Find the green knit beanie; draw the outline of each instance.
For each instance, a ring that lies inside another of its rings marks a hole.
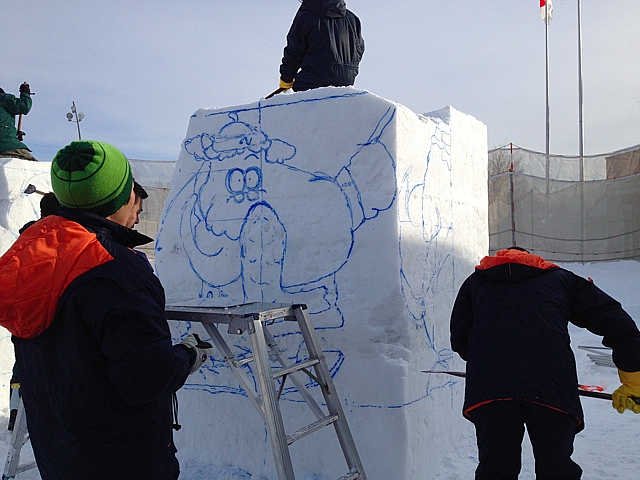
[[[53,159],[51,169],[51,182],[54,193],[63,207],[88,211],[106,217],[118,211],[130,198],[133,180],[130,165],[125,155],[112,145],[102,142],[87,140],[73,142],[60,150]]]

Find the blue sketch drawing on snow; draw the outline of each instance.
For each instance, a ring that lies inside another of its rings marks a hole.
[[[305,301],[313,314],[336,308],[334,326],[340,326],[343,321],[337,305],[338,288],[335,275],[347,263],[355,241],[355,233],[361,225],[391,207],[395,198],[395,189],[382,198],[379,192],[370,193],[358,188],[358,182],[366,186],[372,170],[366,166],[372,155],[384,156],[388,170],[393,175],[395,163],[381,137],[394,116],[395,110],[390,107],[381,117],[368,138],[354,146],[354,152],[336,172],[311,170],[296,163],[297,147],[285,139],[273,138],[256,123],[240,120],[241,111],[226,112],[226,122],[216,132],[204,132],[185,140],[183,149],[199,163],[199,167],[172,201],[169,210],[180,209],[180,238],[191,269],[201,282],[201,290],[198,295],[204,305],[223,305],[253,301],[300,303],[296,295],[305,293]],[[330,222],[321,229],[324,239],[313,239],[330,245],[335,250],[320,262],[301,258],[302,245],[307,239],[309,225],[305,222],[318,208],[318,200],[322,203],[321,211]],[[298,188],[304,194],[299,197],[283,197],[281,190]],[[164,249],[162,225],[155,248]],[[320,157],[315,163],[323,166]]]
[[[267,122],[269,110],[294,106],[294,102],[206,113],[193,125],[204,125],[199,131],[194,128],[184,142],[182,156],[185,172],[179,185],[175,185],[165,209],[156,242],[156,250],[170,249],[177,252],[181,262],[186,262],[194,280],[189,288],[198,305],[223,306],[251,302],[306,303],[317,330],[341,328],[345,322],[339,303],[340,283],[338,274],[358,247],[358,233],[366,222],[372,222],[397,203],[400,288],[409,318],[423,331],[430,365],[445,368],[452,357],[450,349],[439,347],[430,316],[436,307],[432,298],[442,272],[453,269],[453,246],[450,132],[443,122],[435,124],[424,160],[407,161],[406,171],[398,172],[390,141],[395,141],[393,128],[396,106],[385,105],[362,137],[354,139],[344,158],[323,158],[323,149],[304,145],[305,138],[290,137],[278,122]],[[203,368],[204,381],[187,386],[215,393],[245,394],[237,384],[224,385],[209,379],[227,367],[221,358]],[[425,375],[425,385],[421,394],[398,405],[374,405],[356,400],[352,406],[368,408],[398,408],[421,401],[437,389],[452,384],[445,379],[436,385],[435,380]],[[285,334],[277,343],[285,349],[288,360],[295,362],[305,360],[298,335]],[[333,376],[338,373],[346,357],[341,350],[324,350]],[[245,341],[239,338],[232,347],[239,360],[251,353]],[[444,178],[449,178],[449,185],[438,185],[437,198],[429,198],[436,181],[440,184]],[[294,387],[283,391],[284,398],[297,401]],[[190,326],[181,324],[179,336],[186,334]],[[246,365],[247,376],[252,377],[251,365]],[[389,179],[388,184],[381,184],[380,179]],[[322,98],[305,102],[332,100]]]
[[[230,305],[248,302],[306,303],[312,316],[323,315],[314,322],[316,329],[335,329],[343,326],[344,318],[339,306],[339,287],[336,275],[347,263],[356,242],[356,232],[365,223],[391,207],[395,200],[395,162],[384,141],[385,130],[394,120],[395,108],[385,107],[368,135],[353,144],[352,154],[338,161],[324,162],[320,154],[311,155],[308,148],[304,160],[293,140],[274,137],[263,124],[262,106],[256,109],[231,111],[211,114],[207,125],[217,125],[211,131],[199,132],[184,141],[183,148],[196,166],[186,181],[172,197],[165,210],[156,242],[157,252],[170,246],[171,228],[164,232],[166,218],[179,212],[179,240],[190,269],[200,282],[200,288],[194,295],[201,305]],[[300,340],[295,334],[286,347],[288,359],[293,362],[302,361],[306,353],[300,349]],[[336,375],[344,360],[344,354],[338,350],[324,350],[332,375]],[[391,188],[368,192],[358,185],[371,186],[370,176],[382,175],[390,179]],[[235,386],[211,385],[207,383],[189,386],[218,393],[245,394]],[[203,370],[206,379],[209,373],[216,375],[225,362],[215,360]],[[239,360],[251,352],[239,338],[234,347]],[[325,245],[332,252],[318,262],[315,244]],[[191,326],[181,325],[180,336],[184,335]],[[283,392],[285,398],[296,389],[290,387]],[[249,365],[246,374],[253,376]]]
[[[213,135],[205,133],[185,141],[184,149],[203,165],[193,178],[193,195],[183,207],[180,233],[192,270],[202,280],[203,290],[199,296],[213,298],[213,289],[220,290],[239,281],[243,292],[243,300],[250,298],[254,301],[275,301],[268,289],[273,287],[275,281],[279,281],[286,240],[286,234],[284,226],[268,203],[261,201],[264,195],[263,164],[283,163],[295,156],[295,147],[280,140],[271,140],[262,132],[246,123],[238,121],[236,115],[230,114],[231,121]]]
[[[399,249],[401,265],[401,289],[409,317],[424,332],[428,350],[432,351],[430,369],[447,370],[454,355],[450,348],[439,348],[434,329],[434,324],[430,320],[439,306],[434,304],[435,293],[439,286],[440,276],[453,280],[453,266],[454,250],[452,217],[451,138],[449,130],[441,123],[437,123],[430,140],[429,150],[423,165],[417,165],[403,172],[399,187],[402,209],[399,213]],[[429,395],[432,390],[455,384],[455,380],[441,377],[433,378],[430,375],[424,395]],[[435,186],[433,170],[437,168],[441,172],[438,176],[440,185],[438,201],[433,201]],[[416,248],[416,239],[420,239],[422,247]],[[449,179],[448,186],[442,183],[442,178]]]

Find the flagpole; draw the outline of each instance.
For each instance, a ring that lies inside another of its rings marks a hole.
[[[580,207],[581,213],[581,240],[580,244],[581,262],[584,262],[585,215],[584,194],[584,136],[583,113],[583,94],[582,71],[582,44],[581,21],[581,0],[577,0],[578,11],[578,52],[579,92],[579,144],[580,166],[580,193],[581,203]]]
[[[582,44],[581,21],[581,0],[577,0],[578,10],[578,71],[579,77],[578,81],[579,85],[579,144],[580,166],[580,180],[584,181],[584,134],[583,111],[583,92],[582,69]]]
[[[547,190],[548,188],[548,181],[550,177],[549,169],[550,169],[549,161],[550,149],[550,121],[549,80],[549,44],[548,37],[549,15],[549,2],[545,1],[545,36],[546,58],[546,166],[545,170],[547,182]]]

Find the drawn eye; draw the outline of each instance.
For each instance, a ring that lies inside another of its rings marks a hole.
[[[244,191],[245,185],[244,173],[243,170],[236,168],[232,169],[227,172],[226,181],[228,191],[232,193],[240,193]]]
[[[253,190],[261,188],[262,181],[262,177],[261,172],[257,167],[249,167],[245,172],[245,183],[247,188]]]

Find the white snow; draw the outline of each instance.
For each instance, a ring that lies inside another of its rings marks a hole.
[[[402,106],[356,88],[324,88],[239,106],[200,110],[191,117],[156,240],[155,265],[170,304],[224,306],[258,301],[307,304],[319,336],[369,478],[401,480],[435,475],[461,425],[448,379],[424,376],[420,369],[457,365],[448,344],[449,308],[467,267],[487,250],[486,126],[449,106],[433,114],[418,115]],[[198,422],[185,421],[184,454],[215,465],[228,463],[258,475],[272,475],[272,454],[253,404],[239,391],[238,382],[218,356],[218,363],[191,376],[179,400],[187,411],[199,411]],[[292,445],[295,472],[323,478],[337,478],[348,470],[330,428]],[[288,388],[281,403],[289,433],[315,420],[299,402],[299,393]],[[299,333],[278,339],[288,358],[304,359]],[[235,355],[244,354],[248,338],[233,339]],[[199,440],[211,431],[231,433],[208,438],[206,451]],[[177,324],[176,337],[200,325]],[[229,449],[230,437],[243,441]]]
[[[448,349],[448,317],[456,290],[488,248],[486,201],[486,129],[480,122],[449,107],[423,116],[369,93],[350,88],[281,95],[268,102],[231,108],[199,110],[191,119],[162,218],[162,228],[157,241],[156,264],[170,302],[195,305],[227,305],[261,300],[309,304],[331,366],[338,370],[334,380],[370,480],[471,479],[478,461],[473,426],[461,417],[463,380],[423,375],[420,370],[438,367],[464,369],[464,363]],[[181,430],[175,434],[183,480],[274,480],[272,451],[261,419],[219,359],[191,377],[179,393]],[[587,428],[577,436],[574,459],[584,468],[584,480],[607,478],[634,479],[640,466],[632,448],[640,432],[640,416],[616,413],[608,401],[583,397]],[[49,192],[48,164],[0,159],[5,182],[0,184],[0,246],[7,249],[22,224],[37,217],[39,196],[21,194],[29,183]],[[620,302],[633,318],[640,319],[640,261],[561,265],[593,281]],[[323,456],[336,460],[335,436],[321,433],[314,450],[294,444],[291,452],[302,479],[324,480],[345,472]],[[609,393],[619,385],[615,368],[596,366],[577,345],[599,346],[601,340],[586,330],[570,328],[581,383],[603,386]],[[8,382],[13,361],[11,341],[6,333],[0,340],[0,415],[0,459],[5,457],[11,436],[5,429],[8,412]],[[136,180],[165,187],[174,165],[155,168],[152,161],[135,167]],[[535,479],[530,445],[524,443],[522,479]],[[300,415],[292,392],[285,392],[285,408],[297,422]],[[172,322],[175,338],[200,325]],[[300,343],[293,334],[279,346],[294,352]],[[35,469],[19,475],[22,480],[40,478]],[[257,251],[260,257],[258,277],[251,275]],[[232,347],[239,351],[248,345],[239,338]],[[23,460],[31,458],[30,444],[23,449]],[[218,263],[210,261],[215,252],[223,252]],[[262,241],[259,250],[248,248],[257,239]],[[216,243],[221,232],[228,240]]]
[[[623,480],[637,479],[640,466],[640,461],[633,448],[640,432],[640,416],[627,412],[621,415],[616,412],[608,401],[582,397],[582,403],[585,414],[586,427],[576,438],[573,459],[584,469],[583,480],[600,480],[604,478],[613,478]],[[640,298],[634,289],[640,282],[640,261],[618,261],[605,263],[579,264],[562,264],[561,266],[585,277],[592,277],[598,286],[617,299],[636,321],[640,318]],[[433,480],[453,480],[472,479],[477,462],[477,452],[472,424],[466,421],[461,437],[452,444],[443,464]],[[619,385],[616,370],[612,368],[597,366],[588,359],[585,351],[577,349],[578,345],[600,346],[600,338],[583,329],[572,327],[570,331],[581,383],[604,386],[607,392],[611,392]],[[183,456],[178,452],[182,468],[180,480],[263,480],[237,468],[223,469]],[[530,445],[526,436],[523,448],[523,466],[520,480],[535,480],[533,458]],[[5,407],[0,418],[0,459],[6,458],[11,433],[6,431],[7,412]],[[41,478],[34,469],[19,475],[18,480],[32,480]],[[31,456],[30,443],[25,446],[21,459],[28,460]],[[455,395],[462,395],[462,385],[460,381],[455,390]],[[379,438],[380,444],[386,444],[388,437]],[[211,435],[229,435],[229,432],[215,432]],[[415,477],[415,480],[423,480],[427,477]],[[424,415],[429,415],[428,411],[424,410]]]

